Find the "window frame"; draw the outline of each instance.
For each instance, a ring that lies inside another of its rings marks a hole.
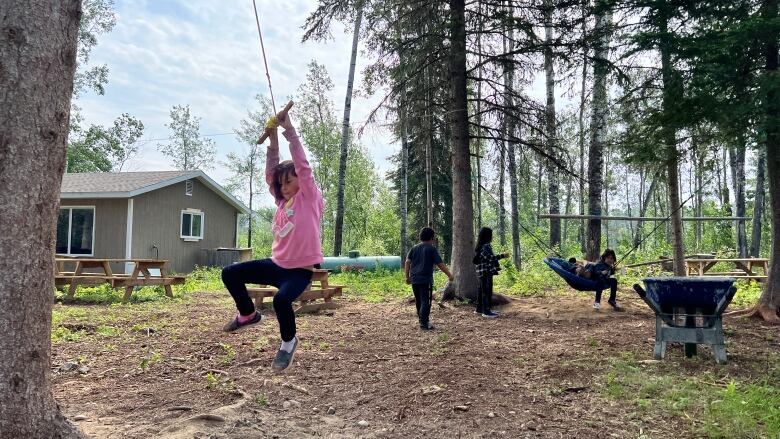
[[[65,206],[60,206],[58,210],[58,215],[60,210],[68,210],[68,220],[67,243],[67,253],[60,253],[56,252],[56,237],[55,240],[55,255],[58,255],[74,257],[94,257],[95,253],[95,239],[96,217],[96,205],[67,205]],[[92,228],[91,251],[89,254],[85,254],[81,253],[77,254],[71,253],[72,213],[73,209],[78,209],[91,210],[93,215]]]
[[[195,242],[200,241],[204,239],[205,219],[205,215],[203,211],[199,209],[193,209],[189,208],[181,211],[180,216],[180,221],[179,228],[180,238],[188,242]],[[190,229],[190,235],[186,235],[182,234],[183,219],[185,214],[191,215],[189,231]],[[200,236],[192,235],[192,231],[193,223],[192,218],[195,216],[200,216]]]

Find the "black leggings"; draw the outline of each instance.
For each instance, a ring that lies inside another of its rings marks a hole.
[[[487,274],[479,278],[480,282],[476,304],[476,311],[479,313],[487,312],[491,310],[492,305],[493,285],[493,276],[488,274]]]
[[[295,319],[292,302],[299,297],[310,283],[313,274],[311,270],[301,268],[287,269],[278,266],[270,259],[263,259],[234,264],[224,268],[222,272],[222,280],[235,302],[239,312],[243,317],[252,314],[255,310],[255,306],[248,294],[246,287],[246,283],[268,285],[276,287],[278,291],[273,298],[273,305],[279,324],[282,341],[291,341],[295,336],[296,332]]]
[[[616,301],[617,285],[618,287],[617,279],[613,278],[607,278],[604,284],[610,288],[610,296],[608,302],[611,303],[615,303]],[[596,293],[595,302],[601,302],[602,290],[598,290]]]

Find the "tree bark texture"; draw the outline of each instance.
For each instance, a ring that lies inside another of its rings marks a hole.
[[[553,18],[554,6],[552,0],[544,0],[545,41],[544,58],[546,84],[546,96],[545,119],[548,154],[553,158],[557,157],[557,142],[554,68],[552,47],[553,41]],[[549,214],[560,214],[559,187],[558,171],[552,160],[548,160],[547,172],[548,180]],[[555,248],[561,244],[561,220],[557,218],[550,218],[550,247]]]
[[[406,117],[406,94],[404,88],[401,95],[401,101],[399,104],[401,128],[401,163],[400,176],[401,180],[400,199],[400,211],[401,221],[400,240],[401,260],[405,262],[408,251],[407,243],[408,235],[408,172],[409,152],[408,129]]]
[[[54,287],[54,248],[59,202],[59,192],[64,166],[76,59],[77,37],[82,3],[78,0],[3,0],[0,4],[0,151],[0,261],[0,336],[0,438],[61,438],[82,437],[76,428],[63,417],[51,392],[51,315]]]
[[[351,104],[352,99],[358,43],[363,10],[361,5],[357,10],[357,14],[354,25],[350,65],[343,117],[341,143],[339,167],[339,176],[337,196],[336,216],[334,228],[334,256],[339,256],[342,252],[343,226],[344,218],[344,203],[346,172],[347,165],[349,144]]]
[[[521,256],[519,230],[518,183],[516,157],[517,132],[518,128],[514,115],[506,119],[506,126],[508,142],[508,148],[507,152],[508,160],[508,167],[510,187],[510,221],[512,244],[512,256],[514,265],[519,269],[521,265]],[[510,56],[505,65],[505,85],[506,104],[507,108],[514,108],[514,102],[512,98],[514,94],[514,75],[515,71],[514,64],[512,57]],[[510,25],[505,28],[505,35],[509,34],[507,48],[510,54],[514,51],[514,34],[512,26]],[[507,14],[512,17],[512,10],[511,5]]]
[[[465,0],[450,0],[450,70],[452,85],[452,107],[450,111],[452,135],[452,220],[453,237],[451,263],[454,279],[445,290],[443,297],[454,296],[474,299],[477,295],[477,280],[475,268],[472,262],[474,251],[473,209],[472,200],[468,116],[466,58]]]
[[[767,172],[771,205],[772,219],[772,244],[770,260],[769,275],[763,292],[758,303],[757,310],[763,319],[776,323],[780,323],[780,318],[777,314],[780,310],[780,87],[776,81],[770,81],[771,76],[776,78],[780,72],[778,68],[780,54],[777,38],[769,35],[766,41],[766,62],[764,74],[767,78],[763,83],[766,89],[765,116]],[[778,0],[764,0],[762,14],[767,20],[778,18]]]
[[[671,125],[671,118],[666,116],[662,132],[664,147],[666,154],[667,180],[669,192],[669,204],[673,242],[674,272],[675,276],[685,276],[684,246],[682,216],[682,206],[680,198],[680,185],[678,165],[678,154],[676,140],[676,128]],[[668,116],[672,113],[673,102],[680,93],[679,81],[675,78],[675,74],[672,64],[668,39],[667,18],[663,12],[660,21],[660,27],[661,41],[660,45],[663,88],[662,106],[664,114]]]
[[[752,226],[750,253],[750,257],[759,257],[760,253],[762,229],[762,220],[765,202],[765,181],[766,159],[766,152],[765,145],[760,145],[757,152],[756,184]]]
[[[590,147],[588,163],[588,215],[602,215],[601,203],[604,183],[603,171],[604,161],[603,153],[606,141],[608,105],[607,88],[608,62],[612,14],[607,8],[605,0],[599,0],[597,4],[596,22],[594,32],[597,36],[594,48],[594,78],[593,99],[591,117],[591,128]],[[588,219],[586,242],[587,240],[586,260],[596,261],[600,255],[601,219]]]

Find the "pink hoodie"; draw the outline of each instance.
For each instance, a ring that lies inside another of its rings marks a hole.
[[[324,204],[322,194],[317,186],[297,133],[293,130],[284,130],[283,134],[288,141],[296,174],[298,178],[299,189],[290,208],[285,210],[285,201],[281,194],[275,194],[274,183],[274,168],[279,162],[279,150],[268,148],[266,164],[266,179],[271,193],[276,199],[277,209],[272,228],[274,235],[271,260],[282,268],[288,269],[309,266],[323,262],[320,237],[320,225]]]

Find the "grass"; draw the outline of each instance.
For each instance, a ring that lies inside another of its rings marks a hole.
[[[754,381],[738,381],[728,378],[727,372],[716,369],[695,375],[689,375],[684,368],[673,363],[645,364],[638,363],[632,354],[625,354],[620,358],[613,360],[610,369],[600,380],[601,393],[610,398],[633,405],[641,419],[642,414],[656,413],[677,418],[691,424],[692,430],[703,437],[716,438],[770,438],[780,437],[780,382],[780,356],[769,361],[770,367],[767,373]]]

